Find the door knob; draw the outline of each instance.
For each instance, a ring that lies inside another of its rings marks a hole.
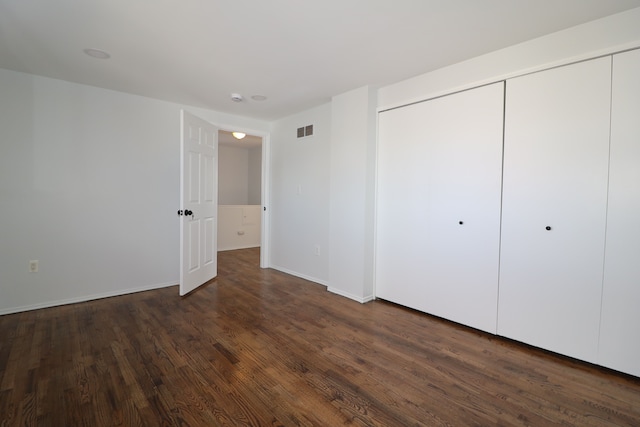
[[[548,231],[550,231],[552,229],[551,226],[547,226],[544,228]]]
[[[185,210],[184,213],[186,215],[193,215],[193,212],[190,210]]]
[[[183,210],[178,210],[177,212],[178,216],[182,216],[183,214]]]

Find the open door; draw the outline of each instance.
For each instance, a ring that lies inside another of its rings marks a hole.
[[[181,207],[178,213],[180,217],[180,237],[181,241],[180,258],[180,296],[185,295],[211,279],[217,276],[217,217],[218,203],[217,199],[218,183],[218,128],[207,122],[183,110],[181,110]]]

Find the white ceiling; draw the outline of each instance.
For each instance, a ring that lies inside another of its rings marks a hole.
[[[482,54],[595,19],[640,6],[639,0],[44,0],[0,0],[0,67],[266,120],[274,120],[329,101],[332,96],[366,85],[386,85]],[[112,58],[104,60],[91,58],[82,52],[86,47],[107,50]],[[232,102],[229,95],[234,92],[242,94],[246,99],[239,103]],[[266,95],[266,101],[253,101],[251,95]]]

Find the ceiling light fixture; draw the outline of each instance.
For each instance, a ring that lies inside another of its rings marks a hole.
[[[101,59],[108,59],[112,56],[109,53],[103,50],[99,49],[92,48],[88,48],[83,50],[84,53],[94,58]]]
[[[235,102],[242,102],[243,98],[244,97],[240,94],[236,93],[232,93],[231,96],[231,100]]]
[[[245,138],[246,134],[241,132],[232,132],[232,134],[236,139],[240,140],[244,138]]]

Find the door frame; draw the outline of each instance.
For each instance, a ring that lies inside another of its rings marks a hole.
[[[248,135],[257,136],[262,138],[261,195],[261,225],[260,258],[260,268],[270,268],[270,186],[270,133],[253,129],[240,125],[236,126],[212,122],[212,124],[222,131],[232,132],[237,131],[245,133]]]

